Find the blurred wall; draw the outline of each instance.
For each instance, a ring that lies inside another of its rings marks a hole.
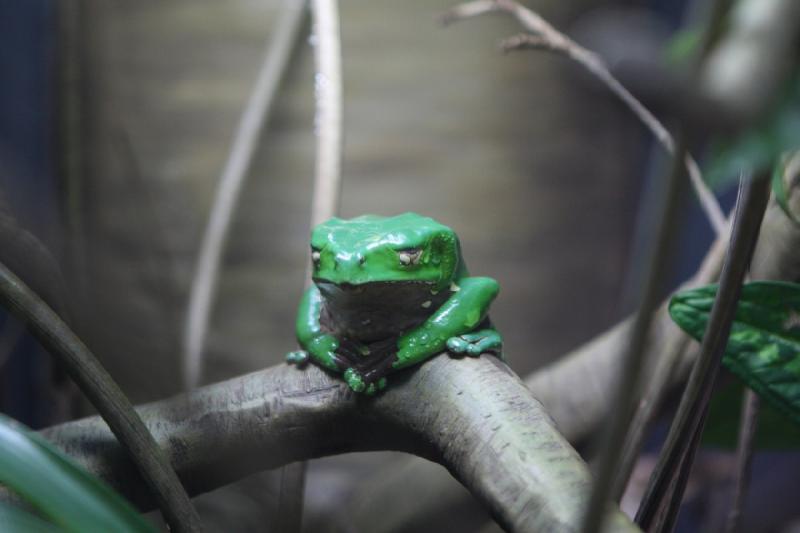
[[[517,31],[516,23],[503,17],[485,17],[442,30],[435,21],[448,2],[342,2],[345,123],[343,215],[416,211],[436,217],[459,231],[471,271],[499,278],[503,290],[491,314],[506,336],[510,363],[522,374],[575,345],[614,320],[631,217],[643,133],[611,98],[575,82],[573,65],[538,52],[501,55],[495,49],[497,39]],[[87,16],[90,21],[91,157],[82,208],[88,235],[91,303],[92,343],[136,398],[153,398],[177,390],[177,342],[193,263],[217,179],[279,7],[278,2],[90,2]],[[302,288],[314,153],[311,49],[301,44],[265,136],[233,230],[209,343],[207,380],[215,380],[273,363],[294,345],[292,330],[294,303]],[[563,5],[554,13],[557,21],[565,15]]]
[[[435,20],[450,2],[351,0],[341,2],[345,107],[343,215],[398,213],[413,210],[439,219],[457,229],[472,273],[496,277],[503,287],[491,315],[505,337],[508,360],[523,375],[599,332],[617,319],[645,134],[621,106],[564,60],[535,52],[501,55],[496,48],[497,39],[520,31],[515,21],[499,16],[471,20],[443,30]],[[85,43],[86,171],[70,187],[82,193],[67,214],[85,266],[81,322],[88,341],[126,391],[139,402],[179,391],[179,339],[193,265],[218,175],[280,7],[278,1],[144,0],[137,2],[86,0],[82,34]],[[214,381],[281,362],[284,353],[294,347],[294,312],[304,281],[314,151],[313,116],[313,61],[309,44],[301,43],[265,135],[232,232],[209,336],[206,381]],[[228,492],[227,513],[235,513],[239,530],[258,529],[271,500],[269,481],[256,477]],[[364,461],[377,465],[390,459],[381,455],[324,464],[332,471],[364,472]],[[536,4],[558,23],[568,23],[570,3],[550,1]],[[227,496],[221,490],[203,501],[208,509]],[[316,483],[326,471],[323,467],[308,483]]]

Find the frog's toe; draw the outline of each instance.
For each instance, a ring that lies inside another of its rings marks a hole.
[[[500,354],[502,350],[502,339],[496,331],[491,329],[481,330],[481,331],[466,333],[459,336],[450,338],[447,343],[448,348],[451,352],[459,354],[465,354],[473,357],[477,357],[484,353]]]
[[[344,373],[343,377],[350,388],[355,392],[359,393],[363,392],[368,388],[362,376],[353,368],[348,368]]]
[[[460,337],[451,337],[447,342],[447,347],[449,352],[456,354],[462,354],[467,353],[470,343],[462,338]]]
[[[302,350],[298,350],[287,353],[286,358],[286,362],[290,364],[295,364],[299,366],[305,365],[308,361],[309,357],[308,352]]]
[[[466,334],[458,337],[453,337],[447,340],[447,345],[448,349],[452,354],[463,355],[467,355],[473,357],[479,356],[482,352],[477,346],[478,342],[471,340]]]

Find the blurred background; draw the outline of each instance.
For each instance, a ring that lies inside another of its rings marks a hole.
[[[142,0],[137,2],[86,0],[0,0],[0,257],[65,315],[135,403],[163,398],[181,391],[180,350],[189,287],[212,199],[240,117],[283,4],[275,0]],[[504,16],[483,17],[443,29],[436,18],[452,4],[445,1],[346,0],[340,3],[344,89],[343,216],[416,212],[434,217],[458,231],[471,272],[498,278],[503,289],[490,314],[505,338],[507,359],[517,374],[527,374],[611,326],[631,310],[625,296],[638,274],[654,181],[663,175],[664,157],[647,132],[615,98],[571,62],[539,51],[501,55],[497,40],[520,31],[516,22]],[[206,346],[203,382],[214,382],[281,362],[295,344],[293,329],[296,304],[304,284],[315,151],[313,57],[306,24],[261,140],[230,234]],[[707,2],[659,0],[541,0],[526,3],[606,59],[614,71],[655,111],[664,111],[665,49],[676,31],[690,23]],[[13,320],[0,314],[0,409],[30,426],[40,427],[90,412],[59,371]],[[319,532],[359,478],[368,478],[399,455],[379,453],[326,459],[311,463],[306,500],[306,530]],[[275,478],[266,472],[198,499],[209,530],[264,531],[274,511]],[[674,283],[691,274],[712,236],[693,199],[687,198],[683,208],[686,227]],[[406,531],[439,530],[459,517],[440,516]],[[481,527],[481,509],[460,518]],[[719,191],[730,206],[730,192]]]

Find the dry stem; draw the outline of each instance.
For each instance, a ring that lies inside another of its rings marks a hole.
[[[599,56],[583,47],[559,31],[537,13],[511,0],[477,0],[456,6],[443,15],[441,21],[446,24],[492,12],[505,12],[514,16],[527,31],[532,32],[518,35],[502,41],[501,48],[505,51],[528,48],[545,50],[562,54],[578,63],[599,80],[628,107],[631,111],[651,132],[669,153],[675,155],[676,148],[673,137],[658,119],[615,78]],[[725,217],[715,197],[703,180],[699,166],[687,151],[684,161],[691,182],[699,201],[715,232],[719,235],[725,232]]]

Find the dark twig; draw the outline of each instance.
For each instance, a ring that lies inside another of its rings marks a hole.
[[[670,334],[664,335],[659,346],[651,348],[657,352],[652,355],[657,362],[646,384],[638,407],[629,427],[620,462],[611,492],[614,500],[619,502],[623,495],[640,452],[646,432],[659,410],[667,393],[681,369],[686,352],[690,338],[666,316],[660,316],[661,320],[667,322]],[[726,248],[730,237],[730,223],[727,227],[725,235],[718,238],[708,255],[713,260],[705,262],[703,267],[690,285],[702,285],[717,280]]]
[[[655,415],[661,406],[676,372],[679,367],[679,362],[688,345],[689,336],[677,334],[666,339],[669,344],[664,349],[663,359],[659,361],[650,380],[645,388],[641,399],[629,426],[623,445],[618,466],[614,474],[610,494],[613,501],[620,502],[624,494],[631,475],[638,459],[646,434]]]
[[[681,141],[669,175],[666,193],[661,200],[661,210],[654,247],[648,258],[644,286],[639,292],[641,297],[623,360],[623,366],[611,405],[610,418],[603,441],[598,462],[598,468],[590,502],[585,515],[582,531],[592,533],[603,530],[604,511],[609,499],[609,490],[619,466],[628,427],[638,404],[641,372],[644,360],[643,354],[651,325],[653,315],[659,303],[661,285],[671,254],[675,232],[684,167],[681,162],[686,152],[685,145]]]
[[[458,5],[447,11],[441,18],[442,23],[447,24],[460,20],[492,12],[506,12],[515,17],[526,30],[533,33],[517,35],[501,42],[501,48],[505,51],[528,48],[545,50],[561,54],[575,61],[593,75],[627,106],[634,115],[645,125],[668,152],[675,155],[678,151],[673,137],[658,119],[616,79],[599,56],[575,42],[559,31],[537,13],[511,0],[479,0]],[[684,153],[682,157],[691,182],[700,203],[712,227],[718,235],[725,231],[725,217],[713,194],[703,180],[699,167],[690,154]]]
[[[700,356],[694,366],[676,416],[636,517],[637,522],[645,531],[650,529],[665,499],[676,500],[683,492],[684,486],[679,482],[675,489],[677,494],[670,498],[668,488],[686,457],[694,453],[690,442],[697,441],[697,434],[701,432],[715,380],[717,376],[735,312],[743,280],[749,265],[769,196],[769,181],[761,177],[753,182],[747,181],[742,187],[735,217],[730,247],[721,274],[720,285],[703,342]]]
[[[48,351],[62,363],[78,386],[101,415],[132,459],[152,492],[170,527],[177,532],[191,532],[202,531],[200,520],[166,456],[157,444],[127,398],[96,358],[49,306],[0,262],[0,304],[6,307],[11,314],[26,325],[31,332]]]
[[[751,468],[754,446],[754,439],[757,427],[760,407],[760,400],[757,394],[748,388],[744,394],[737,449],[735,486],[726,528],[726,533],[739,533],[741,526],[740,520],[750,478]]]
[[[683,494],[689,479],[702,434],[702,430],[698,430],[691,437],[686,446],[687,451],[682,457],[678,466],[672,476],[665,500],[661,503],[655,524],[651,529],[655,533],[668,533],[673,531],[675,526],[683,498]],[[701,425],[705,423],[707,411],[701,418]]]

